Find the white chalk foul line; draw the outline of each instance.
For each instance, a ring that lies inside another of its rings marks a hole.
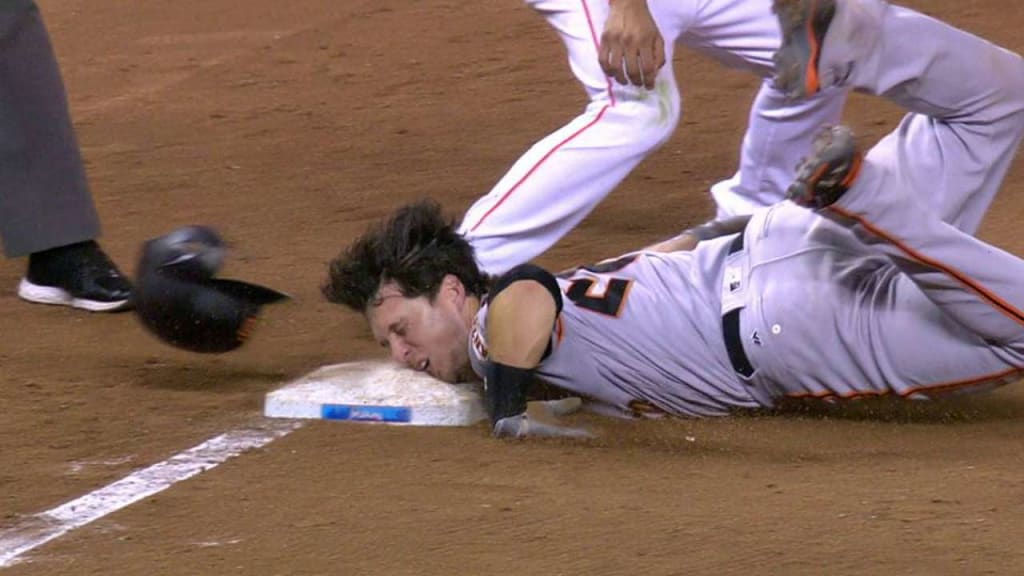
[[[246,451],[261,447],[301,427],[303,423],[292,421],[275,421],[222,434],[150,467],[137,471],[118,481],[45,512],[29,517],[14,527],[0,532],[0,568],[8,567],[18,562],[22,555],[69,532],[166,489],[174,484],[206,471]]]

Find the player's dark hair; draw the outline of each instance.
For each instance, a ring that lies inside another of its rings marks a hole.
[[[457,232],[455,222],[445,218],[439,204],[430,200],[423,200],[401,207],[388,219],[373,226],[330,262],[328,278],[320,289],[326,299],[362,313],[366,312],[383,284],[394,281],[405,297],[428,296],[431,300],[436,296],[445,275],[452,274],[460,280],[469,294],[482,296],[488,287],[488,277],[480,271],[469,243]]]

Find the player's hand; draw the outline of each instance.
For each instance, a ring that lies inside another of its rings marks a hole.
[[[531,437],[588,439],[595,436],[585,429],[568,427],[543,422],[529,418],[525,413],[514,416],[503,418],[497,421],[492,432],[495,438],[524,438]]]
[[[599,49],[600,64],[606,75],[612,76],[621,84],[632,84],[650,89],[654,87],[658,71],[665,63],[664,41],[650,13],[645,0],[616,0],[611,3],[609,15],[604,28]]]

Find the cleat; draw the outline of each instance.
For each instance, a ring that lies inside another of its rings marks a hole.
[[[836,9],[835,0],[773,0],[773,11],[778,18],[782,34],[782,43],[774,58],[776,73],[773,86],[791,98],[805,98],[819,92],[823,87],[818,67],[823,41]]]
[[[863,162],[863,153],[858,149],[852,132],[847,126],[835,126],[822,131],[814,141],[812,154],[803,160],[797,168],[796,179],[787,191],[787,198],[795,203],[808,208],[817,209],[824,208],[834,203],[854,184]]]

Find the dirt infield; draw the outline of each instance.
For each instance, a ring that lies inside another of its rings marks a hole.
[[[269,310],[251,343],[236,353],[206,357],[170,349],[147,335],[131,314],[104,316],[24,304],[13,294],[25,262],[0,261],[0,530],[259,417],[265,392],[320,365],[379,355],[359,321],[321,300],[318,289],[328,259],[367,224],[401,203],[426,195],[440,198],[457,214],[491,186],[526,147],[576,114],[585,99],[566,67],[562,46],[543,21],[520,2],[432,0],[175,1],[41,0],[59,56],[111,255],[130,272],[142,241],[186,223],[214,224],[232,244],[226,275],[264,283],[295,295],[295,301]],[[483,429],[412,429],[320,422],[38,548],[3,575],[441,574],[1016,574],[1024,564],[1024,389],[1017,385],[966,402],[905,408],[869,404],[847,411],[698,422],[623,423],[578,417],[601,435],[596,442],[494,443]],[[709,184],[731,173],[756,80],[682,51],[675,62],[684,91],[684,117],[675,136],[542,263],[559,267],[625,251],[710,216]],[[908,3],[1020,52],[1024,16],[1017,0],[918,0]],[[981,234],[1008,249],[1024,254],[1024,164],[1018,160]],[[870,141],[895,125],[897,110],[858,95],[847,119]]]

